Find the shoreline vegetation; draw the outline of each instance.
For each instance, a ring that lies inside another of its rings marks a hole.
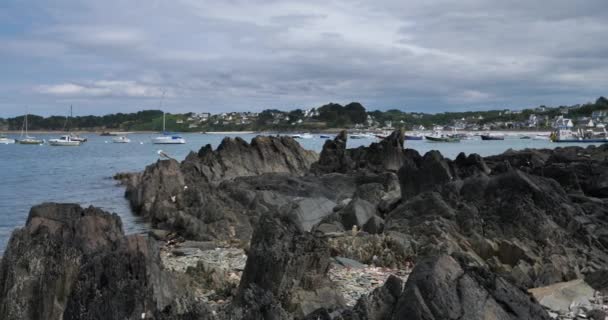
[[[514,130],[525,131],[550,130],[560,117],[573,119],[577,125],[585,126],[592,120],[599,123],[608,121],[608,99],[601,97],[594,102],[569,106],[548,107],[540,106],[536,108],[519,110],[503,109],[480,111],[431,113],[408,112],[395,109],[368,111],[361,103],[353,102],[343,106],[334,102],[318,107],[285,111],[274,109],[267,109],[260,112],[231,112],[218,114],[202,113],[166,114],[167,131],[180,132],[234,133],[251,132],[304,132],[337,133],[344,129],[353,130],[385,130],[400,129],[408,131],[430,131],[438,127],[474,131],[483,131],[487,130],[506,131]],[[133,113],[120,113],[101,116],[76,116],[69,119],[70,131],[98,133],[106,131],[123,131],[143,133],[155,133],[162,129],[163,110],[145,110]],[[66,126],[66,116],[46,116],[28,115],[29,131],[33,133],[56,132],[62,131]],[[24,116],[9,118],[0,118],[0,132],[20,132],[24,122]]]

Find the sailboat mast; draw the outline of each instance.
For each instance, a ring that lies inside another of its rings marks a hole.
[[[166,124],[165,126],[166,118],[165,113],[163,109],[162,110],[162,105],[165,94],[165,90],[163,90],[162,93],[160,101],[160,106],[159,106],[161,111],[163,111],[163,129],[162,131],[164,135],[166,132]]]

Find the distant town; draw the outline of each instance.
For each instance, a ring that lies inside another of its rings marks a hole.
[[[457,112],[448,112],[432,114],[416,112],[407,112],[394,109],[383,111],[368,111],[362,104],[355,102],[345,105],[332,103],[317,107],[287,111],[269,109],[259,112],[230,112],[215,114],[204,112],[194,112],[182,114],[166,114],[166,127],[168,131],[187,132],[235,131],[319,131],[343,129],[368,130],[387,130],[398,128],[414,131],[437,130],[463,130],[472,131],[495,130],[546,130],[558,127],[597,129],[604,129],[608,122],[608,99],[601,97],[594,102],[569,106],[549,107],[543,105],[533,109],[513,110],[507,109],[483,111]],[[67,129],[85,131],[161,131],[163,112],[159,110],[146,110],[135,113],[125,114],[121,113],[102,116],[77,116],[66,120],[66,116],[56,116],[44,117],[29,114],[28,121],[30,130],[40,130],[57,131]],[[0,131],[17,131],[22,129],[24,116],[0,120]]]

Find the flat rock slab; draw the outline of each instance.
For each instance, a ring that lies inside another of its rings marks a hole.
[[[336,263],[344,267],[349,268],[361,269],[367,267],[366,265],[359,262],[355,260],[343,257],[336,257],[333,259],[337,262]]]
[[[590,301],[594,299],[595,290],[585,283],[582,279],[558,283],[549,286],[536,288],[528,290],[539,302],[542,305],[546,308],[553,311],[564,313],[571,311],[572,308],[580,306],[592,306]]]

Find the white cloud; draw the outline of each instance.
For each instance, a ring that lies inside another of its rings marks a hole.
[[[160,87],[141,84],[131,81],[115,81],[101,80],[85,84],[66,83],[53,85],[43,85],[35,87],[34,91],[42,94],[61,97],[74,97],[78,98],[87,97],[111,97],[118,98],[122,97],[129,98],[149,98],[160,97],[165,90],[167,96],[173,96],[172,92]]]

